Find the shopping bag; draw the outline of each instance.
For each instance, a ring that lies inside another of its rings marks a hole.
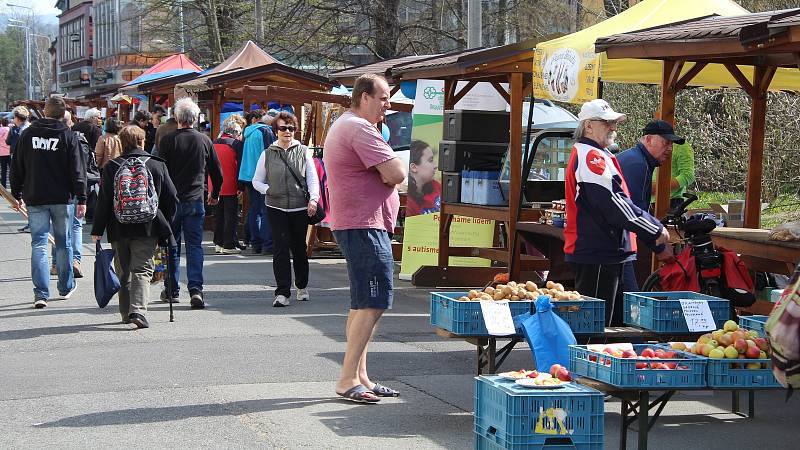
[[[771,349],[771,358],[773,365],[773,373],[780,384],[789,389],[789,396],[794,389],[800,388],[800,264],[798,264],[790,281],[780,298],[773,308],[768,320],[765,325],[765,329],[768,336]]]
[[[94,290],[97,303],[100,308],[104,308],[115,294],[120,290],[120,282],[113,267],[113,261],[115,253],[113,249],[104,250],[98,240],[96,243],[96,254],[94,272]]]
[[[536,311],[531,314],[522,314],[515,317],[515,325],[521,328],[531,349],[537,371],[548,371],[553,364],[559,364],[565,367],[569,367],[569,346],[577,343],[570,327],[565,321],[556,315],[552,308],[551,297],[542,295],[535,302]]]

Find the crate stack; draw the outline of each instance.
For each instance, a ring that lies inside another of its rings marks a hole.
[[[499,181],[501,166],[508,149],[510,116],[506,111],[445,110],[443,121],[443,138],[439,146],[439,168],[442,172],[442,201],[452,203],[466,203],[484,205],[506,205],[509,201],[500,188]]]
[[[547,390],[532,389],[520,386],[513,381],[496,376],[480,376],[475,378],[475,399],[474,428],[476,449],[515,449],[568,448],[580,450],[601,450],[604,444],[604,398],[602,392],[576,383],[570,383],[559,389]]]

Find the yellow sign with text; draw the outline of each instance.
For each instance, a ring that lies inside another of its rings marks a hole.
[[[547,99],[564,102],[579,104],[598,98],[598,84],[600,55],[593,52],[591,47],[582,49],[566,47],[555,48],[537,47],[535,53],[533,65],[533,84],[534,94],[537,99]]]

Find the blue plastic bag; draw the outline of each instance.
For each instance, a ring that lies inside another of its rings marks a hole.
[[[565,367],[569,367],[569,346],[577,343],[569,325],[552,311],[551,297],[542,295],[538,297],[535,303],[536,312],[532,314],[522,314],[514,317],[515,326],[522,329],[532,353],[537,370],[547,372],[552,365],[557,363]]]
[[[120,289],[120,282],[113,267],[113,259],[116,252],[112,249],[104,250],[98,240],[96,243],[96,254],[94,270],[94,286],[95,296],[97,303],[100,308],[104,308],[109,303],[111,299]]]

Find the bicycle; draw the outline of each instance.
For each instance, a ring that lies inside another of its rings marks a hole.
[[[674,227],[679,237],[679,241],[684,247],[676,259],[653,272],[643,283],[642,290],[646,292],[657,292],[665,290],[662,285],[662,271],[674,270],[673,264],[677,265],[683,273],[686,280],[692,279],[694,274],[690,274],[688,270],[695,270],[699,287],[698,292],[717,297],[727,299],[731,302],[731,307],[747,307],[755,303],[755,296],[751,291],[728,287],[725,277],[724,263],[726,250],[717,248],[712,241],[711,233],[719,224],[716,218],[711,214],[701,213],[686,217],[687,207],[699,198],[694,193],[684,193],[682,203],[671,209],[661,221],[664,226]],[[689,260],[690,255],[694,260],[694,267],[685,267],[681,261]]]

